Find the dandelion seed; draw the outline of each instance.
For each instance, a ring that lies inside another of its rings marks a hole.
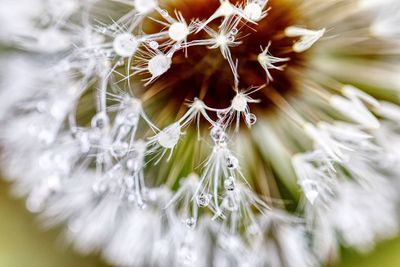
[[[333,96],[330,100],[330,104],[339,111],[351,118],[356,122],[358,122],[362,125],[372,128],[379,128],[379,122],[376,118],[368,109],[363,103],[364,102],[370,105],[375,108],[379,108],[379,103],[375,99],[368,95],[360,91],[356,88],[351,86],[345,86],[343,89],[343,94],[348,97],[348,100],[339,96]]]
[[[257,58],[259,63],[265,71],[269,80],[273,82],[273,78],[269,70],[272,69],[283,71],[284,66],[275,66],[274,64],[288,61],[291,59],[287,58],[281,58],[272,56],[269,52],[269,49],[272,43],[270,42],[269,42],[266,48],[259,54]]]
[[[226,24],[229,18],[234,15],[238,13],[238,9],[232,4],[231,4],[229,0],[218,0],[220,1],[220,5],[217,9],[205,22],[201,23],[197,30],[197,32],[201,31],[204,28],[212,21],[220,17],[224,17],[224,20],[221,25],[222,25]]]
[[[300,37],[300,40],[293,45],[293,50],[298,53],[301,53],[311,48],[312,45],[316,42],[323,36],[325,32],[324,28],[320,30],[310,30],[298,27],[292,26],[287,28],[286,27],[285,32],[286,36],[291,37]]]

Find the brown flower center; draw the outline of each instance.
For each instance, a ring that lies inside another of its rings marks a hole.
[[[303,55],[293,52],[292,47],[294,40],[283,35],[285,28],[299,23],[299,17],[292,5],[286,1],[278,0],[270,0],[267,7],[271,8],[267,16],[256,24],[243,22],[238,25],[238,34],[234,37],[242,44],[230,48],[234,62],[238,59],[239,89],[244,89],[254,86],[259,86],[267,83],[266,87],[251,96],[262,101],[256,105],[255,109],[264,110],[271,104],[267,92],[271,90],[284,94],[294,90],[290,70],[301,65],[303,60]],[[209,107],[222,108],[229,106],[236,93],[233,89],[234,85],[234,77],[227,61],[223,56],[219,48],[211,49],[205,46],[194,46],[188,48],[186,57],[184,51],[179,51],[173,56],[171,68],[154,82],[142,89],[140,93],[147,106],[157,102],[160,107],[156,112],[161,112],[168,107],[168,112],[175,114],[183,111],[182,107],[185,100],[202,99]],[[193,19],[206,20],[216,11],[220,4],[219,0],[182,0],[178,1],[166,0],[161,6],[168,9],[169,14],[174,14],[175,10],[181,12],[188,24]],[[286,62],[279,65],[286,65],[283,71],[270,69],[273,80],[268,82],[266,73],[257,60],[257,57],[268,44],[272,42],[269,51],[273,56],[281,58],[291,58]],[[195,40],[209,39],[210,37],[206,32],[202,31],[196,34],[191,34],[188,41]],[[207,25],[217,31],[223,18],[219,18]],[[163,26],[151,21],[149,28],[154,32],[161,30]],[[161,107],[158,103],[164,103]],[[241,3],[246,1],[237,1]]]

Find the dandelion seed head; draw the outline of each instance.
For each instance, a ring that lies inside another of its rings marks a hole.
[[[339,242],[363,250],[370,249],[378,240],[392,236],[399,230],[396,209],[399,199],[394,190],[397,186],[399,154],[391,143],[398,143],[400,110],[391,96],[398,88],[394,81],[398,50],[396,45],[398,13],[359,2],[247,0],[243,1],[215,0],[191,1],[121,0],[77,1],[37,1],[38,10],[9,5],[20,19],[8,34],[0,34],[0,41],[21,58],[1,58],[0,99],[10,99],[0,107],[0,120],[4,126],[0,134],[5,169],[19,194],[26,196],[28,210],[41,213],[53,225],[66,223],[65,238],[82,252],[100,251],[104,259],[117,266],[264,266],[322,266]],[[0,20],[11,27],[9,16],[0,11]],[[298,205],[296,216],[291,212],[293,205]],[[382,208],[378,211],[372,209],[376,203]]]

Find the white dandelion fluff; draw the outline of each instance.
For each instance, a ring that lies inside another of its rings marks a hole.
[[[99,251],[105,260],[116,266],[289,266],[314,267],[321,266],[339,256],[339,245],[346,245],[366,252],[381,240],[395,236],[399,231],[397,190],[399,186],[400,109],[398,105],[400,53],[398,1],[240,0],[173,1],[169,0],[57,0],[13,1],[5,0],[0,16],[0,122],[1,166],[7,179],[13,183],[15,193],[26,198],[27,209],[38,214],[46,226],[65,225],[64,238],[81,252]]]

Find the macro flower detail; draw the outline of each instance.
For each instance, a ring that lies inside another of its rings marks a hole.
[[[400,90],[398,13],[391,8],[397,1],[246,0],[22,0],[19,4],[6,0],[8,11],[0,11],[1,70],[0,77],[1,165],[6,177],[12,182],[18,195],[26,197],[27,208],[38,215],[47,225],[65,225],[64,237],[80,252],[100,251],[106,261],[115,266],[230,266],[312,267],[323,266],[339,257],[339,245],[350,246],[361,251],[368,251],[380,240],[394,236],[398,231],[399,177],[400,109],[397,97]]]

